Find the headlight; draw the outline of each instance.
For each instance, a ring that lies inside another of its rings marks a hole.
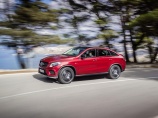
[[[59,62],[53,62],[55,63],[51,63],[50,66],[51,67],[52,67],[62,64]]]

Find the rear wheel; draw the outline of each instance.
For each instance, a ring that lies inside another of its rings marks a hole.
[[[112,68],[109,69],[109,72],[108,77],[111,79],[118,79],[120,77],[121,71],[120,67],[118,65],[114,65],[110,67]]]
[[[59,75],[58,81],[62,84],[68,84],[72,82],[74,78],[74,71],[69,67],[65,67],[60,70]]]

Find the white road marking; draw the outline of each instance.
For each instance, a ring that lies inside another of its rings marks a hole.
[[[152,117],[154,118],[158,118],[158,116],[154,116],[156,117]]]
[[[9,98],[16,97],[20,96],[25,95],[36,93],[45,92],[46,91],[50,91],[62,89],[70,88],[84,86],[94,85],[103,84],[112,83],[119,82],[123,82],[128,81],[135,80],[137,79],[128,79],[124,80],[117,80],[109,81],[101,82],[91,83],[85,84],[73,85],[69,86],[71,85],[61,87],[53,88],[46,89],[42,90],[34,91],[23,93],[13,95],[2,97],[0,97],[0,100]]]

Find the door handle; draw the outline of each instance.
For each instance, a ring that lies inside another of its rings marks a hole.
[[[108,59],[111,60],[113,59]]]
[[[96,59],[93,59],[93,61],[96,61]]]

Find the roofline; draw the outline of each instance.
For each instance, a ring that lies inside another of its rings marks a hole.
[[[94,48],[107,49],[111,49],[103,45],[97,46],[86,46],[82,45],[84,46],[74,46],[77,47],[85,47],[90,48]]]

